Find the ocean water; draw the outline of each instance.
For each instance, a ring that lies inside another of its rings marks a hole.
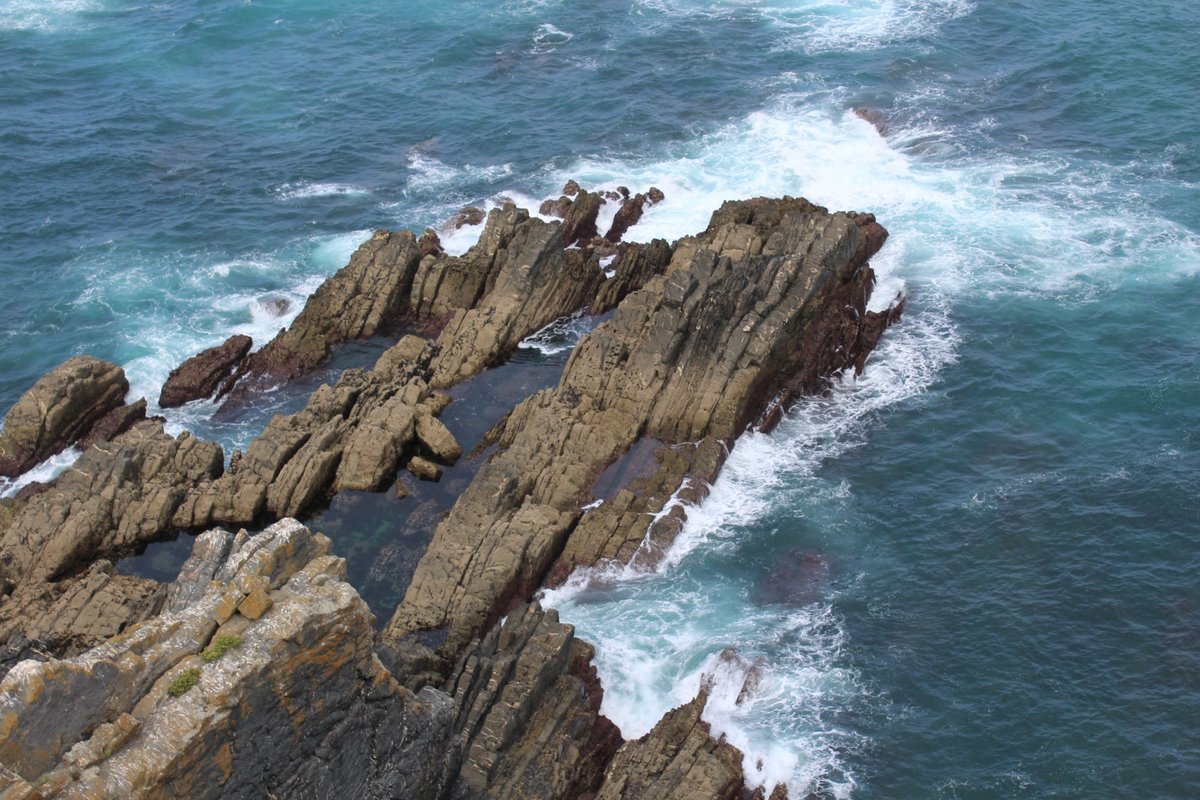
[[[175,363],[239,331],[265,342],[374,227],[438,227],[463,205],[550,197],[568,177],[598,187],[658,185],[668,196],[630,234],[643,239],[698,231],[721,200],[788,192],[830,207],[875,212],[892,235],[876,259],[878,307],[904,291],[910,306],[859,376],[797,406],[773,434],[747,433],[661,568],[641,575],[619,565],[581,575],[544,598],[596,646],[607,713],[629,738],[646,732],[664,711],[711,687],[707,721],[744,751],[751,780],[837,798],[1200,797],[1200,441],[1200,50],[1200,5],[1189,2],[893,0],[647,0],[365,3],[322,0],[0,1],[0,405],[7,407],[44,371],[77,352],[116,360],[150,401]],[[300,394],[282,390],[233,420],[203,402],[165,413],[170,424],[238,447]],[[570,319],[535,343],[545,353],[589,326]],[[43,478],[70,462],[69,454],[27,476]],[[873,110],[880,128],[854,114],[855,106]],[[281,317],[267,311],[279,297],[291,304]],[[337,546],[355,551],[350,528]]]

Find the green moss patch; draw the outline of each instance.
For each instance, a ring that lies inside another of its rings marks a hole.
[[[173,697],[181,696],[195,686],[199,679],[201,670],[197,667],[192,667],[183,671],[172,680],[168,687],[168,694]]]
[[[241,645],[242,641],[241,637],[235,635],[223,634],[215,637],[208,648],[201,653],[202,660],[206,663],[212,663],[218,660],[225,655],[228,651]]]

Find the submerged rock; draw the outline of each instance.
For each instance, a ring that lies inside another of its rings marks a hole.
[[[51,456],[57,454],[88,434],[93,425],[123,404],[129,385],[123,370],[114,364],[87,356],[75,356],[38,380],[35,385],[22,395],[5,416],[3,428],[0,432],[0,476],[14,478]]]

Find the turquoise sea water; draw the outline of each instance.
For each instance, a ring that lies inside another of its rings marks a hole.
[[[635,0],[426,3],[61,0],[0,0],[0,404],[6,407],[42,373],[76,352],[121,362],[139,395],[154,397],[172,365],[239,330],[262,342],[289,319],[269,316],[263,301],[282,296],[298,304],[375,227],[436,227],[464,204],[548,197],[569,177],[602,187],[659,185],[668,196],[630,235],[671,237],[699,230],[721,199],[789,192],[828,206],[875,212],[893,235],[878,258],[877,304],[904,290],[910,307],[858,379],[797,408],[773,435],[747,434],[665,565],[652,575],[618,569],[582,576],[545,598],[597,646],[607,712],[632,737],[711,678],[710,723],[746,752],[752,778],[849,798],[1200,796],[1200,500],[1200,191],[1199,5],[1179,0],[970,3],[965,0]],[[205,403],[168,413],[169,423],[238,446],[291,397],[282,391],[244,419],[214,421]],[[774,593],[776,571],[808,581],[806,591]],[[874,108],[886,122],[882,134],[850,109]],[[740,706],[735,700],[750,671],[759,685]]]

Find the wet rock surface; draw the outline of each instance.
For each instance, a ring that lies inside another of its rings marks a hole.
[[[874,276],[866,262],[887,236],[871,215],[835,213],[793,198],[726,203],[702,233],[671,244],[617,242],[661,193],[600,195],[569,183],[553,208],[563,221],[545,222],[510,204],[487,213],[478,244],[462,256],[446,256],[435,236],[379,231],[313,295],[294,323],[256,354],[227,357],[216,391],[244,374],[233,396],[306,373],[344,342],[387,333],[395,341],[369,369],[350,369],[314,392],[300,412],[277,416],[225,469],[222,448],[145,419],[145,403],[77,402],[12,428],[65,430],[86,452],[68,472],[0,505],[0,790],[31,797],[152,796],[323,797],[339,794],[448,798],[742,797],[741,754],[712,738],[700,718],[704,697],[669,714],[646,738],[626,744],[599,711],[602,694],[587,645],[551,611],[527,604],[538,587],[605,560],[647,568],[655,565],[721,468],[731,441],[750,424],[770,428],[795,395],[823,390],[836,371],[858,368],[901,306],[879,315],[865,311]],[[558,382],[522,401],[476,445],[478,437],[510,404],[506,401],[460,444],[443,419],[452,391],[471,391],[470,378],[509,357],[521,341],[559,317],[616,310],[574,348]],[[364,575],[412,583],[382,633],[324,538],[289,518],[322,508],[333,497],[350,505],[369,496],[414,505],[404,524],[425,552],[388,542]],[[177,580],[168,585],[115,573],[108,560],[180,530],[273,523],[259,535],[212,530],[198,536]],[[604,202],[621,204],[606,241],[595,228]]]
[[[800,393],[823,390],[828,375],[858,365],[873,342],[862,331],[874,332],[876,315],[865,312],[874,276],[865,260],[880,247],[887,233],[868,215],[832,214],[805,201],[787,198],[724,204],[703,234],[676,242],[667,271],[623,299],[613,318],[584,338],[574,350],[557,388],[538,393],[515,408],[493,439],[502,450],[483,467],[438,528],[383,636],[395,640],[417,631],[446,629],[443,652],[454,658],[469,641],[539,586],[568,547],[570,564],[590,564],[644,540],[648,512],[657,515],[680,486],[687,467],[663,466],[651,503],[641,503],[625,525],[607,520],[603,530],[568,546],[598,474],[644,436],[671,445],[712,439],[726,444],[773,406],[784,406]],[[701,466],[698,483],[716,471]],[[671,536],[663,535],[657,549],[665,547]]]
[[[45,375],[16,402],[6,415],[0,437],[0,476],[14,478],[50,456],[60,452],[88,434],[94,424],[121,406],[129,385],[123,370],[116,365],[87,356],[75,356]]]
[[[205,350],[189,359],[171,372],[161,391],[158,403],[161,408],[177,407],[191,401],[211,397],[224,384],[236,378],[235,372],[254,343],[249,336],[236,335],[230,337],[221,345]]]

